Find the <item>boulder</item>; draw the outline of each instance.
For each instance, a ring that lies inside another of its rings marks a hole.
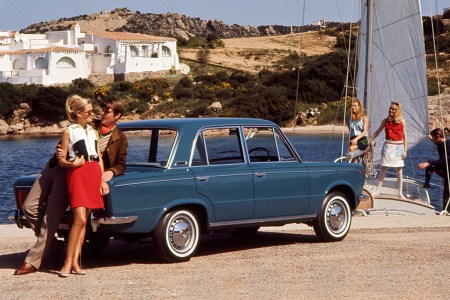
[[[2,119],[0,119],[0,135],[5,135],[7,134],[9,129],[9,125]]]

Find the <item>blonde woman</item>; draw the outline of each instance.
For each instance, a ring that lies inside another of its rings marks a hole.
[[[403,120],[401,105],[397,102],[391,102],[388,113],[388,117],[383,120],[379,128],[372,136],[369,141],[369,144],[380,134],[383,129],[385,130],[386,139],[381,152],[381,165],[382,167],[376,190],[372,195],[378,195],[382,186],[387,168],[391,167],[396,168],[397,180],[398,196],[401,198],[405,198],[403,194],[403,177],[402,172],[404,165],[404,161],[407,154],[407,145],[406,124],[404,118]]]
[[[350,130],[350,137],[349,152],[359,149],[363,151],[367,149],[368,145],[367,135],[368,131],[368,119],[364,112],[363,106],[361,102],[358,98],[353,98],[351,108],[351,117],[348,121],[348,125]]]
[[[59,158],[59,165],[68,169],[67,176],[67,185],[69,197],[69,202],[73,213],[74,221],[69,234],[66,257],[64,264],[59,274],[60,277],[66,277],[71,273],[79,275],[84,275],[85,273],[81,268],[79,263],[82,244],[84,240],[86,225],[92,209],[104,208],[101,192],[101,187],[103,168],[102,158],[99,154],[98,145],[98,132],[89,125],[93,120],[93,107],[90,99],[86,99],[76,95],[72,95],[66,101],[66,112],[69,120],[73,123],[63,131],[61,142],[61,149],[63,153]]]

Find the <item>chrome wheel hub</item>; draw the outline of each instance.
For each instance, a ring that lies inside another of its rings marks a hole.
[[[173,222],[169,230],[169,236],[172,246],[176,251],[183,252],[183,250],[189,250],[188,245],[189,247],[192,237],[192,225],[190,221],[185,218],[176,218]]]

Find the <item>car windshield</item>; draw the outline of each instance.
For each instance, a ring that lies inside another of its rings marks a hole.
[[[158,128],[152,129],[124,132],[126,133],[128,140],[127,165],[139,164],[152,165],[160,167],[167,167],[177,134],[176,130],[170,130]]]

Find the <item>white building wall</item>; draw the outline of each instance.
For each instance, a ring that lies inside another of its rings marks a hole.
[[[47,84],[60,83],[69,83],[73,80],[77,78],[86,78],[90,75],[90,70],[88,67],[88,60],[86,60],[84,53],[52,53],[51,58],[49,61],[48,74],[53,79],[48,79]],[[64,57],[69,57],[75,62],[76,68],[62,67],[58,67],[57,64],[59,60]]]
[[[70,43],[71,39],[71,32],[69,31],[57,31],[53,32],[47,32],[46,34],[46,38],[49,42],[51,44],[70,45],[73,45]]]
[[[0,81],[6,81],[16,83],[24,83],[28,82],[41,83],[47,85],[57,83],[67,83],[77,78],[86,78],[92,73],[117,74],[124,74],[134,72],[157,72],[163,70],[180,69],[179,59],[176,49],[176,41],[162,42],[144,42],[131,44],[111,39],[99,37],[88,33],[81,33],[78,24],[70,30],[54,32],[49,32],[44,35],[15,34],[15,42],[4,50],[11,51],[25,49],[37,49],[49,47],[55,45],[77,49],[84,52],[73,52],[67,53],[57,52],[22,54],[0,55]],[[69,57],[76,63],[76,68],[62,68],[56,66],[58,60],[65,56]],[[35,60],[40,57],[44,57],[48,62],[48,69],[35,69]],[[13,66],[16,59],[21,59],[23,63],[18,64],[15,70]],[[167,51],[162,52],[163,46],[168,48],[171,55],[167,55]],[[130,46],[136,47],[137,51],[132,53]],[[156,52],[158,57],[153,57]]]

